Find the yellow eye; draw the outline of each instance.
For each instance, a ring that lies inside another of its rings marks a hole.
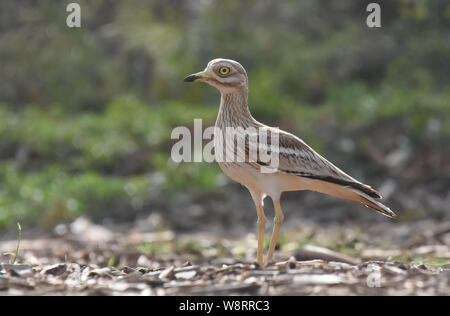
[[[219,74],[223,76],[228,75],[230,72],[230,68],[225,66],[221,67],[219,69]]]

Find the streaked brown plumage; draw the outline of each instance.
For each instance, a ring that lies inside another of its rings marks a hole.
[[[216,157],[218,150],[230,151],[241,160],[227,161],[219,161],[219,165],[226,175],[248,188],[256,205],[258,217],[258,264],[263,265],[263,249],[264,229],[266,221],[263,208],[263,201],[266,196],[270,196],[274,202],[275,212],[274,227],[267,257],[267,261],[271,261],[277,240],[279,230],[284,218],[280,204],[281,193],[285,191],[306,190],[311,190],[338,197],[357,201],[389,217],[395,217],[395,213],[377,200],[381,198],[379,193],[369,186],[358,181],[345,173],[315,151],[299,138],[287,132],[264,125],[253,118],[248,107],[248,79],[245,69],[236,61],[224,59],[215,59],[208,63],[204,71],[186,77],[184,81],[203,81],[217,88],[221,93],[220,109],[216,122],[217,131],[221,131],[223,136],[223,143],[216,142],[217,134],[214,136]],[[278,152],[279,164],[271,173],[262,173],[261,168],[272,168],[258,159],[254,160],[249,159],[248,154],[253,150],[261,149],[263,145],[257,141],[253,141],[259,136],[238,132],[232,135],[225,132],[227,127],[261,130],[279,134],[279,147],[273,146],[268,140],[266,148]],[[240,140],[245,144],[245,149],[241,150],[235,148],[234,143]]]

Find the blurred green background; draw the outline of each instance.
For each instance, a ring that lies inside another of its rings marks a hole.
[[[441,219],[450,217],[450,5],[448,1],[401,0],[379,1],[382,9],[382,28],[367,28],[366,23],[368,1],[351,0],[227,1],[210,0],[194,1],[170,0],[161,1],[113,0],[77,1],[81,7],[81,28],[67,28],[66,1],[28,0],[2,0],[0,4],[0,229],[15,229],[15,222],[46,227],[85,214],[98,221],[106,219],[117,222],[138,220],[157,213],[167,224],[180,229],[191,229],[205,223],[233,224],[237,221],[253,225],[256,219],[249,193],[223,176],[216,164],[190,163],[175,164],[170,161],[171,129],[180,125],[192,127],[194,118],[204,118],[203,127],[213,125],[218,111],[219,93],[209,86],[184,84],[182,80],[186,75],[203,69],[209,60],[220,57],[238,60],[247,70],[250,82],[249,104],[254,117],[263,122],[295,133],[347,172],[378,189],[386,196],[386,203],[400,214],[400,221],[427,218]],[[316,193],[288,193],[286,200],[289,216],[316,216],[318,221],[342,217],[359,220],[379,218],[356,204],[323,197]],[[337,205],[341,210],[328,212]]]

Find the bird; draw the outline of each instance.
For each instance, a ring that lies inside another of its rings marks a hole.
[[[228,177],[244,186],[248,189],[256,207],[257,215],[257,262],[259,266],[265,266],[271,263],[284,217],[280,201],[283,192],[292,191],[310,190],[340,198],[356,201],[388,217],[395,218],[396,214],[378,200],[382,198],[376,190],[348,175],[314,150],[301,139],[294,135],[281,129],[268,126],[257,121],[250,112],[248,104],[248,78],[246,70],[239,62],[229,59],[217,58],[210,61],[204,70],[190,75],[184,78],[184,82],[204,82],[218,89],[221,95],[218,114],[215,125],[214,142],[214,147],[216,158],[221,146],[231,151],[241,159],[218,161],[219,166]],[[249,149],[260,148],[264,145],[263,140],[245,136],[241,131],[246,129],[261,130],[278,135],[278,148],[272,148],[272,143],[267,141],[269,152],[278,154],[278,161],[277,166],[268,172],[270,166],[257,157],[249,160]],[[264,200],[268,196],[273,202],[275,214],[272,234],[265,263],[264,260],[264,239],[266,220],[264,209]],[[245,148],[240,150],[229,149],[229,144],[236,144],[236,138],[230,139],[229,133],[225,132],[227,128],[234,128],[235,134],[245,139]],[[221,137],[217,137],[217,131],[221,132]]]

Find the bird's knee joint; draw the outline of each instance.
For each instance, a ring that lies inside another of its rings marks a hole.
[[[264,218],[258,218],[257,223],[258,225],[262,226],[266,224],[266,219]]]
[[[276,217],[275,215],[274,222],[277,224],[282,224],[284,220],[284,216],[282,215],[277,215]]]

